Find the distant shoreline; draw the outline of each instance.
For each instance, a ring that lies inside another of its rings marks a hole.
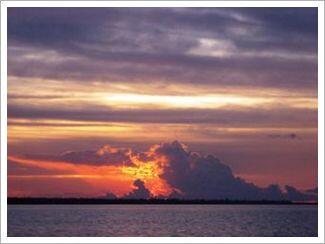
[[[172,205],[182,204],[187,205],[195,204],[212,205],[224,204],[237,205],[273,205],[317,205],[317,202],[295,202],[284,200],[280,201],[262,200],[211,200],[207,200],[197,199],[193,200],[177,199],[116,199],[94,198],[35,198],[33,197],[29,198],[7,197],[7,203],[13,205],[17,205],[21,204],[28,205],[34,205],[57,204],[71,205],[76,204],[84,205],[115,204],[124,204],[153,205],[157,204]]]

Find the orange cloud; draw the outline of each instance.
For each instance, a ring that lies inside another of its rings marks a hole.
[[[135,166],[113,165],[92,165],[92,161],[87,164],[77,164],[65,161],[26,158],[17,156],[8,156],[8,160],[12,161],[21,165],[40,168],[50,170],[59,170],[63,172],[62,174],[38,175],[9,175],[8,177],[12,179],[20,179],[51,178],[60,179],[77,178],[82,180],[95,187],[104,194],[109,191],[119,196],[121,196],[129,192],[133,189],[132,184],[134,180],[139,179],[145,182],[148,188],[153,196],[163,195],[166,196],[170,194],[172,190],[168,184],[164,180],[159,177],[161,170],[156,162],[142,162],[135,156],[130,157],[134,165]],[[105,146],[96,152],[99,156],[103,156],[105,152],[116,153],[117,149],[107,146]],[[126,151],[128,155],[131,152]]]
[[[145,198],[162,196],[174,198],[203,199],[245,199],[256,200],[260,199],[277,200],[285,199],[296,200],[312,200],[315,196],[307,195],[290,186],[286,186],[286,191],[281,190],[279,186],[274,184],[264,187],[259,187],[238,177],[232,172],[231,168],[223,163],[217,157],[210,155],[206,156],[193,152],[184,144],[174,141],[174,142],[154,145],[147,151],[138,153],[127,148],[115,148],[107,145],[96,151],[69,152],[56,156],[36,156],[29,158],[14,156],[9,156],[8,160],[21,165],[46,169],[53,173],[48,176],[18,175],[9,175],[10,180],[18,179],[44,181],[45,179],[59,181],[62,188],[62,180],[80,180],[87,185],[94,195],[105,195],[110,192],[119,197],[141,197]]]

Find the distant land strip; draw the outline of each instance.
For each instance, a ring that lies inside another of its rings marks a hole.
[[[275,201],[269,200],[230,200],[226,199],[222,200],[210,200],[196,199],[192,200],[180,199],[154,199],[156,198],[148,199],[116,199],[94,198],[36,198],[32,197],[26,198],[14,197],[10,197],[6,199],[8,204],[204,204],[208,205],[215,204],[261,204],[259,205],[268,204],[286,205],[293,204],[306,204],[317,205],[317,202],[294,202],[286,200]]]

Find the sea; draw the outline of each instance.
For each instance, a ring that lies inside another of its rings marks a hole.
[[[318,225],[317,216],[317,205],[8,205],[8,218],[7,233],[9,237],[88,237],[153,237],[157,236],[174,237],[194,236],[203,237],[311,237],[317,236]]]

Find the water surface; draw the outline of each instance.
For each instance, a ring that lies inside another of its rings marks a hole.
[[[311,205],[8,205],[8,236],[43,236],[47,237],[56,236],[74,236],[78,237],[87,236],[109,237],[114,236],[118,237],[127,236],[249,236],[317,236],[317,206]]]

